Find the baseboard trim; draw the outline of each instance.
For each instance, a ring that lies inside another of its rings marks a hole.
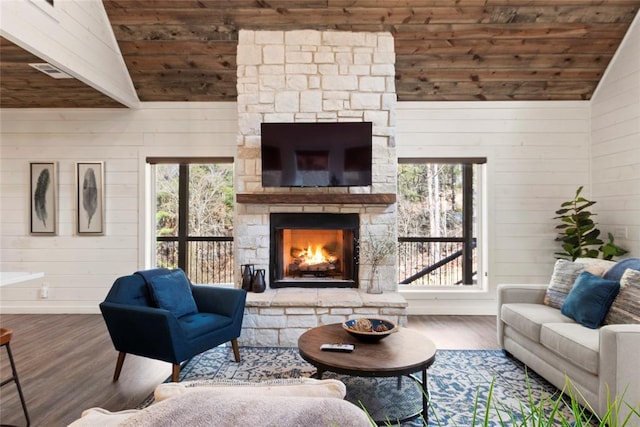
[[[4,306],[0,307],[0,312],[3,314],[100,314],[99,307],[94,305],[88,306],[48,306],[44,307],[42,306],[16,305]]]
[[[407,315],[496,315],[497,306],[495,300],[453,300],[431,299],[411,299],[407,298],[408,305],[407,310]]]

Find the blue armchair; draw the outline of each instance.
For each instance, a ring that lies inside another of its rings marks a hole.
[[[113,380],[118,380],[127,353],[173,363],[172,381],[178,382],[181,363],[196,355],[231,340],[236,363],[240,361],[237,339],[240,335],[247,291],[191,284],[183,271],[157,268],[138,272],[117,279],[100,307],[104,319],[115,348],[119,353]]]

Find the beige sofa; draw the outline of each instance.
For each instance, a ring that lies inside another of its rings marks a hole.
[[[549,284],[532,284],[522,285],[506,284],[498,286],[498,305],[497,328],[498,341],[504,350],[514,356],[558,388],[564,389],[567,377],[573,389],[581,396],[580,400],[602,418],[606,413],[608,396],[624,396],[624,400],[639,410],[640,392],[640,324],[609,324],[593,329],[584,326],[562,313],[559,308],[544,303],[548,293]],[[602,275],[611,270],[615,263],[601,260],[577,260],[587,271],[595,270]],[[620,416],[629,413],[629,408],[623,405]],[[638,277],[634,272],[628,272],[634,275],[634,281]]]
[[[143,409],[139,409],[111,412],[101,408],[91,408],[83,411],[81,418],[73,422],[69,427],[126,427],[201,426],[234,427],[239,425],[258,426],[299,426],[334,427],[338,426],[361,427],[371,426],[368,416],[363,410],[345,400],[346,386],[338,380],[321,380],[301,378],[298,379],[265,381],[261,383],[205,381],[160,384],[154,391],[155,403]]]

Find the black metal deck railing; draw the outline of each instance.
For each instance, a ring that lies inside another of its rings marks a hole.
[[[405,284],[431,286],[435,287],[466,284],[463,279],[463,252],[464,242],[462,238],[400,237],[398,241],[398,260],[400,283]],[[188,254],[185,271],[192,282],[202,284],[232,283],[234,279],[233,237],[187,237]],[[158,267],[174,268],[178,267],[178,237],[157,237],[156,255]],[[473,259],[475,265],[475,240],[473,246]]]
[[[188,237],[187,242],[188,249],[187,264],[185,270],[192,283],[205,284],[232,283],[234,279],[233,237]],[[156,263],[158,267],[178,268],[178,237],[163,237],[156,238]]]
[[[399,244],[398,253],[398,263],[400,283],[404,284],[434,286],[444,286],[468,284],[473,284],[474,280],[465,280],[463,260],[465,242],[464,238],[404,237],[398,239]],[[471,258],[475,266],[475,239],[470,243],[473,252]],[[475,277],[475,267],[472,275]]]

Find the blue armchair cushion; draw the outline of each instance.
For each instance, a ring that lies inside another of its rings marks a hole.
[[[149,289],[153,299],[158,307],[170,311],[178,318],[198,312],[197,306],[192,293],[190,283],[184,272],[180,268],[167,274],[159,275],[153,277],[148,281]]]
[[[614,280],[608,280],[592,274],[588,272],[581,272],[566,298],[561,308],[561,313],[575,320],[582,325],[592,329],[599,328],[620,289],[620,283]]]
[[[233,323],[233,319],[229,317],[217,314],[209,313],[194,313],[181,317],[178,321],[182,328],[188,340],[211,333],[218,331],[232,324]]]

